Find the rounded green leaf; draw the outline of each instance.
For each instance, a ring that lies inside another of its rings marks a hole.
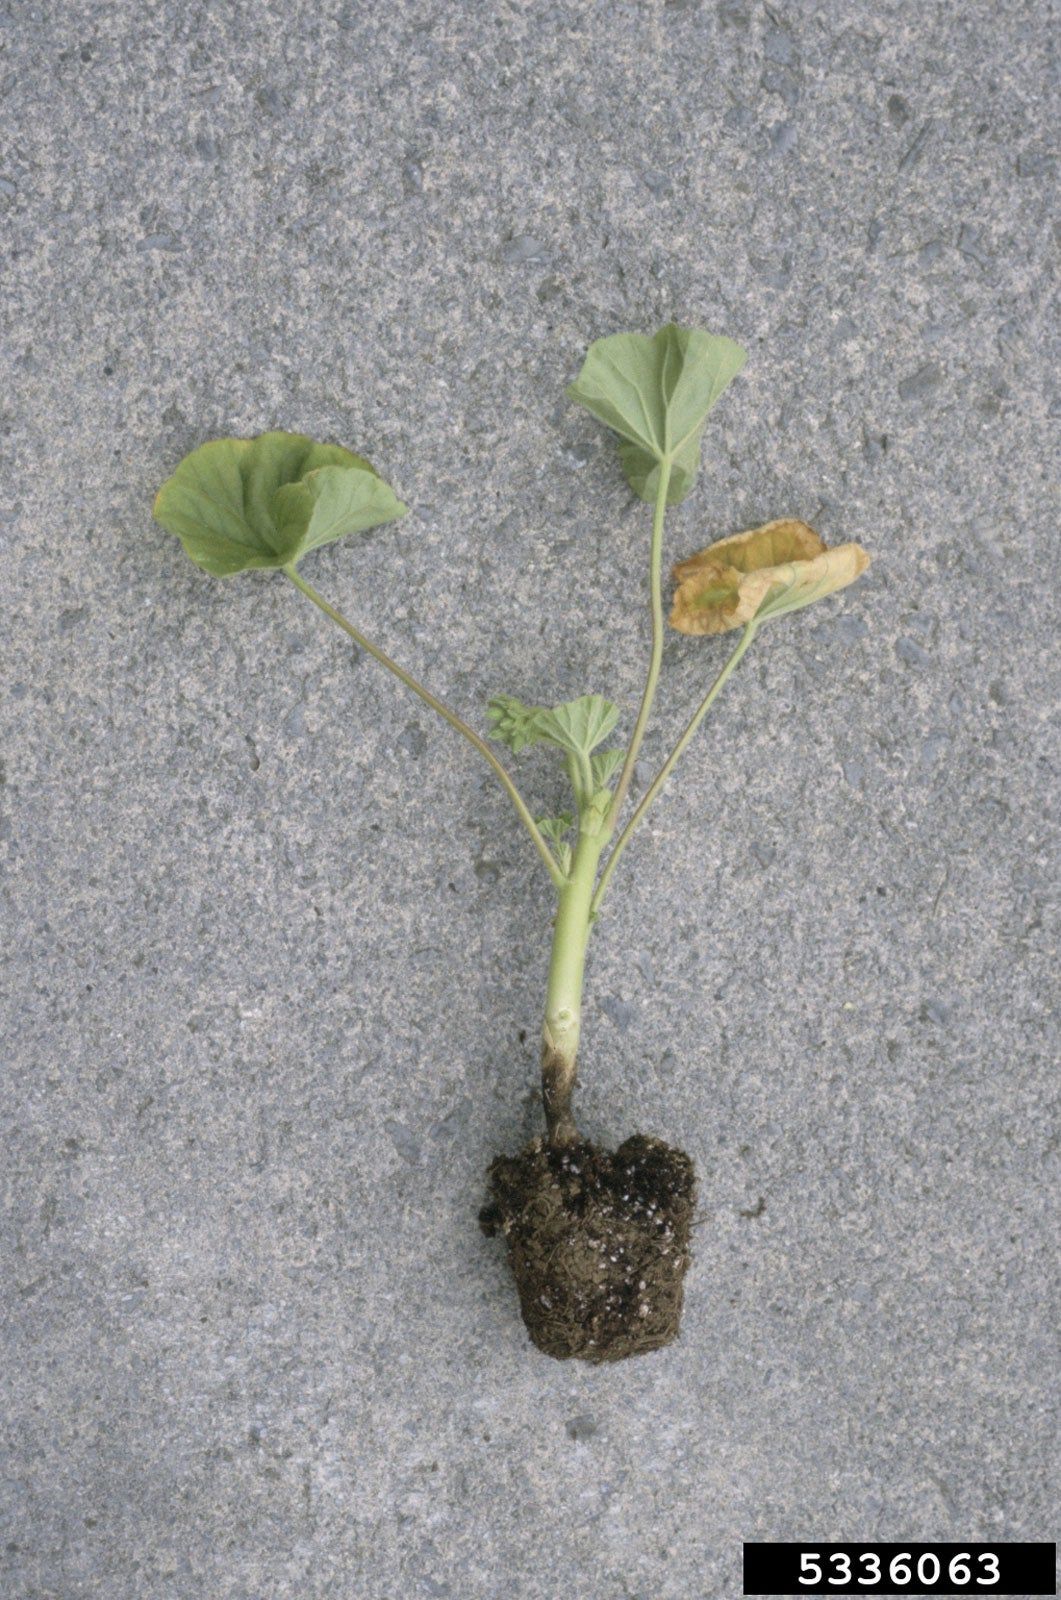
[[[156,521],[179,538],[190,559],[214,576],[226,576],[248,569],[293,566],[306,552],[344,536],[366,530],[402,516],[407,509],[366,459],[337,445],[319,444],[304,435],[273,431],[248,439],[221,439],[208,442],[187,455],[159,491],[153,508]]]
[[[539,713],[537,724],[539,737],[578,757],[587,757],[612,732],[619,718],[619,709],[602,696],[594,694],[582,697]]]
[[[668,323],[653,336],[628,333],[606,337],[591,344],[578,379],[566,392],[621,437],[620,458],[630,486],[641,498],[652,502],[656,494],[661,462],[670,462],[668,503],[679,503],[691,490],[699,467],[701,435],[708,413],[746,361],[746,352],[731,339]]]

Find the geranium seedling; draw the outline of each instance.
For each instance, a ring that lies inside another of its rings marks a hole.
[[[489,700],[485,738],[321,596],[300,573],[299,562],[319,546],[400,518],[407,510],[365,457],[285,431],[206,443],[186,456],[156,496],[154,515],[204,571],[223,578],[251,568],[276,568],[352,639],[473,746],[501,782],[558,896],[542,1031],[542,1086],[546,1132],[517,1156],[494,1159],[482,1227],[505,1237],[530,1338],[547,1354],[601,1362],[658,1348],[677,1336],[696,1187],[689,1155],[647,1135],[635,1134],[612,1152],[581,1137],[573,1113],[587,943],[621,856],[731,674],[767,622],[819,600],[853,581],[869,565],[866,553],[853,543],[829,549],[806,523],[787,518],[717,541],[676,566],[671,625],[689,635],[741,632],[677,741],[624,820],[626,804],[660,678],[664,633],[662,548],[665,514],[691,494],[699,471],[702,436],[708,414],[746,361],[743,349],[728,339],[668,324],[653,336],[619,334],[593,342],[569,395],[618,435],[620,463],[635,494],[653,506],[649,559],[651,650],[640,704],[625,746],[612,742],[621,712],[600,694],[586,694],[553,707],[531,706],[503,693]],[[537,743],[557,751],[571,789],[570,810],[537,818],[494,746],[516,754]]]

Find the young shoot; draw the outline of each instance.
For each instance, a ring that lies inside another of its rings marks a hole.
[[[809,525],[789,518],[718,540],[675,566],[671,626],[688,636],[739,633],[676,742],[627,812],[635,771],[659,685],[664,638],[663,543],[666,515],[689,497],[697,481],[706,418],[745,363],[745,353],[733,340],[669,324],[652,336],[624,332],[594,342],[568,394],[617,435],[620,465],[634,494],[652,508],[646,559],[651,638],[640,701],[627,737],[615,739],[621,710],[596,692],[549,707],[528,705],[509,694],[495,694],[487,705],[485,737],[311,586],[299,567],[320,546],[400,518],[407,509],[365,457],[285,431],[211,441],[188,454],[158,492],[153,513],[203,571],[224,578],[251,569],[275,569],[360,647],[460,735],[493,770],[558,897],[542,1024],[542,1086],[547,1136],[519,1160],[537,1162],[532,1181],[542,1187],[577,1169],[580,1183],[618,1184],[629,1192],[652,1181],[656,1197],[645,1213],[663,1217],[680,1190],[683,1222],[670,1233],[671,1259],[655,1290],[652,1250],[622,1246],[638,1272],[646,1310],[634,1313],[599,1282],[575,1291],[539,1249],[541,1194],[532,1207],[524,1194],[530,1170],[494,1172],[497,1201],[492,1217],[509,1239],[531,1337],[552,1354],[608,1359],[664,1344],[676,1332],[681,1279],[674,1300],[674,1264],[684,1267],[693,1184],[687,1156],[649,1140],[630,1140],[610,1160],[579,1137],[572,1105],[580,1038],[584,968],[590,933],[627,847],[733,671],[768,623],[843,588],[864,571],[870,558],[854,543],[828,549]],[[570,807],[557,815],[536,815],[497,748],[515,757],[532,744],[556,750],[570,785]],[[565,1199],[564,1228],[585,1231],[586,1195],[579,1189],[581,1212]]]

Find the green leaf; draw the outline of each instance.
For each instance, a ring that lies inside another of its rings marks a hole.
[[[574,824],[574,816],[570,813],[563,813],[554,817],[542,817],[537,819],[537,826],[542,834],[558,847],[562,846],[565,836]]]
[[[546,736],[539,730],[538,719],[546,714],[544,708],[527,706],[515,697],[506,695],[495,695],[488,702],[488,718],[491,724],[489,732],[491,737],[505,744],[516,755],[525,747],[539,742]]]
[[[620,436],[620,459],[633,492],[650,501],[655,499],[660,463],[670,461],[668,504],[676,504],[689,494],[699,469],[701,437],[708,413],[745,362],[746,352],[731,339],[668,323],[654,335],[620,334],[597,340],[590,347],[578,379],[566,392]]]
[[[626,754],[625,750],[616,749],[599,752],[591,757],[591,770],[594,788],[599,789],[605,787],[621,766]]]
[[[621,441],[619,445],[620,461],[630,486],[641,499],[654,504],[658,487],[660,464],[659,459],[643,448],[627,441]],[[685,499],[692,490],[699,470],[702,434],[700,429],[673,457],[668,485],[667,505],[676,505]]]
[[[619,712],[617,707],[600,695],[588,695],[538,713],[536,723],[539,737],[578,757],[587,757],[613,730],[618,720]]]
[[[588,758],[592,750],[605,739],[615,726],[619,716],[619,709],[600,695],[584,696],[551,709],[526,705],[514,696],[496,695],[488,702],[488,717],[491,723],[490,735],[517,753],[527,746],[542,742],[549,743],[579,758]]]
[[[321,445],[304,435],[273,431],[250,439],[214,439],[188,454],[158,492],[154,506],[155,520],[180,539],[188,556],[208,573],[221,577],[252,568],[272,568],[295,564],[306,552],[349,534],[360,532],[403,516],[407,509],[366,459],[336,445]]]

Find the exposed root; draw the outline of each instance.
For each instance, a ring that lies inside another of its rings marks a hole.
[[[677,1337],[682,1309],[684,1275],[690,1259],[689,1238],[695,1202],[695,1174],[689,1156],[653,1138],[635,1134],[612,1153],[581,1140],[568,1144],[535,1139],[518,1157],[497,1157],[490,1167],[491,1201],[480,1216],[484,1232],[505,1237],[520,1297],[522,1316],[535,1345],[558,1359],[575,1357],[592,1362],[613,1361],[659,1348]]]

